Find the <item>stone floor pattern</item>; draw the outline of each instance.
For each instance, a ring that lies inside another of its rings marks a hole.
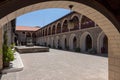
[[[108,80],[108,58],[106,57],[95,56],[86,54],[72,52],[66,51],[57,50],[53,49],[50,49],[50,52],[33,53],[29,53],[21,54],[21,57],[23,61],[24,66],[24,70],[19,72],[13,73],[11,73],[5,74],[1,76],[1,80]]]

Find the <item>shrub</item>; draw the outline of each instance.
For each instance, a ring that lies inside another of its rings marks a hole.
[[[14,59],[14,52],[16,52],[12,50],[10,45],[10,47],[8,47],[7,42],[7,34],[6,36],[7,31],[5,31],[4,36],[4,41],[2,49],[3,57],[3,65],[4,67],[8,67],[11,60],[12,62]],[[12,45],[12,47],[13,47],[13,46]]]
[[[15,43],[12,43],[10,47],[11,47],[12,50],[15,46]]]
[[[9,62],[14,60],[14,51],[9,47],[7,51],[4,55],[4,62],[8,62],[9,64]]]

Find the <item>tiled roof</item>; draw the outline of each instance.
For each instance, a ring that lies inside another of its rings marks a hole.
[[[37,31],[39,29],[41,28],[36,27],[32,27],[24,26],[16,26],[16,31]]]

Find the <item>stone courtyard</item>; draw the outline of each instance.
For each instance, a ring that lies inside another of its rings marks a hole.
[[[92,55],[80,53],[65,51],[58,50],[52,49],[50,49],[50,52],[33,53],[29,53],[21,54],[21,57],[23,61],[24,67],[23,71],[12,73],[4,74],[1,76],[1,80],[108,80],[108,59],[107,57],[103,57]]]

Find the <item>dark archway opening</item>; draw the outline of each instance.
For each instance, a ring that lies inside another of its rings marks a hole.
[[[67,39],[65,37],[65,49],[67,49]]]
[[[77,47],[77,38],[75,36],[73,39],[73,49],[75,50]]]
[[[57,28],[57,33],[61,33],[61,25],[62,24],[58,23]]]
[[[63,24],[62,31],[63,32],[68,32],[68,21],[66,19]]]
[[[55,34],[55,24],[52,29],[52,34]]]
[[[101,49],[101,53],[105,53],[103,54],[108,53],[108,40],[107,36],[104,36],[103,41],[103,47]]]
[[[88,36],[87,34],[86,39],[86,49],[85,50],[87,51],[92,48],[92,40],[89,34]]]

